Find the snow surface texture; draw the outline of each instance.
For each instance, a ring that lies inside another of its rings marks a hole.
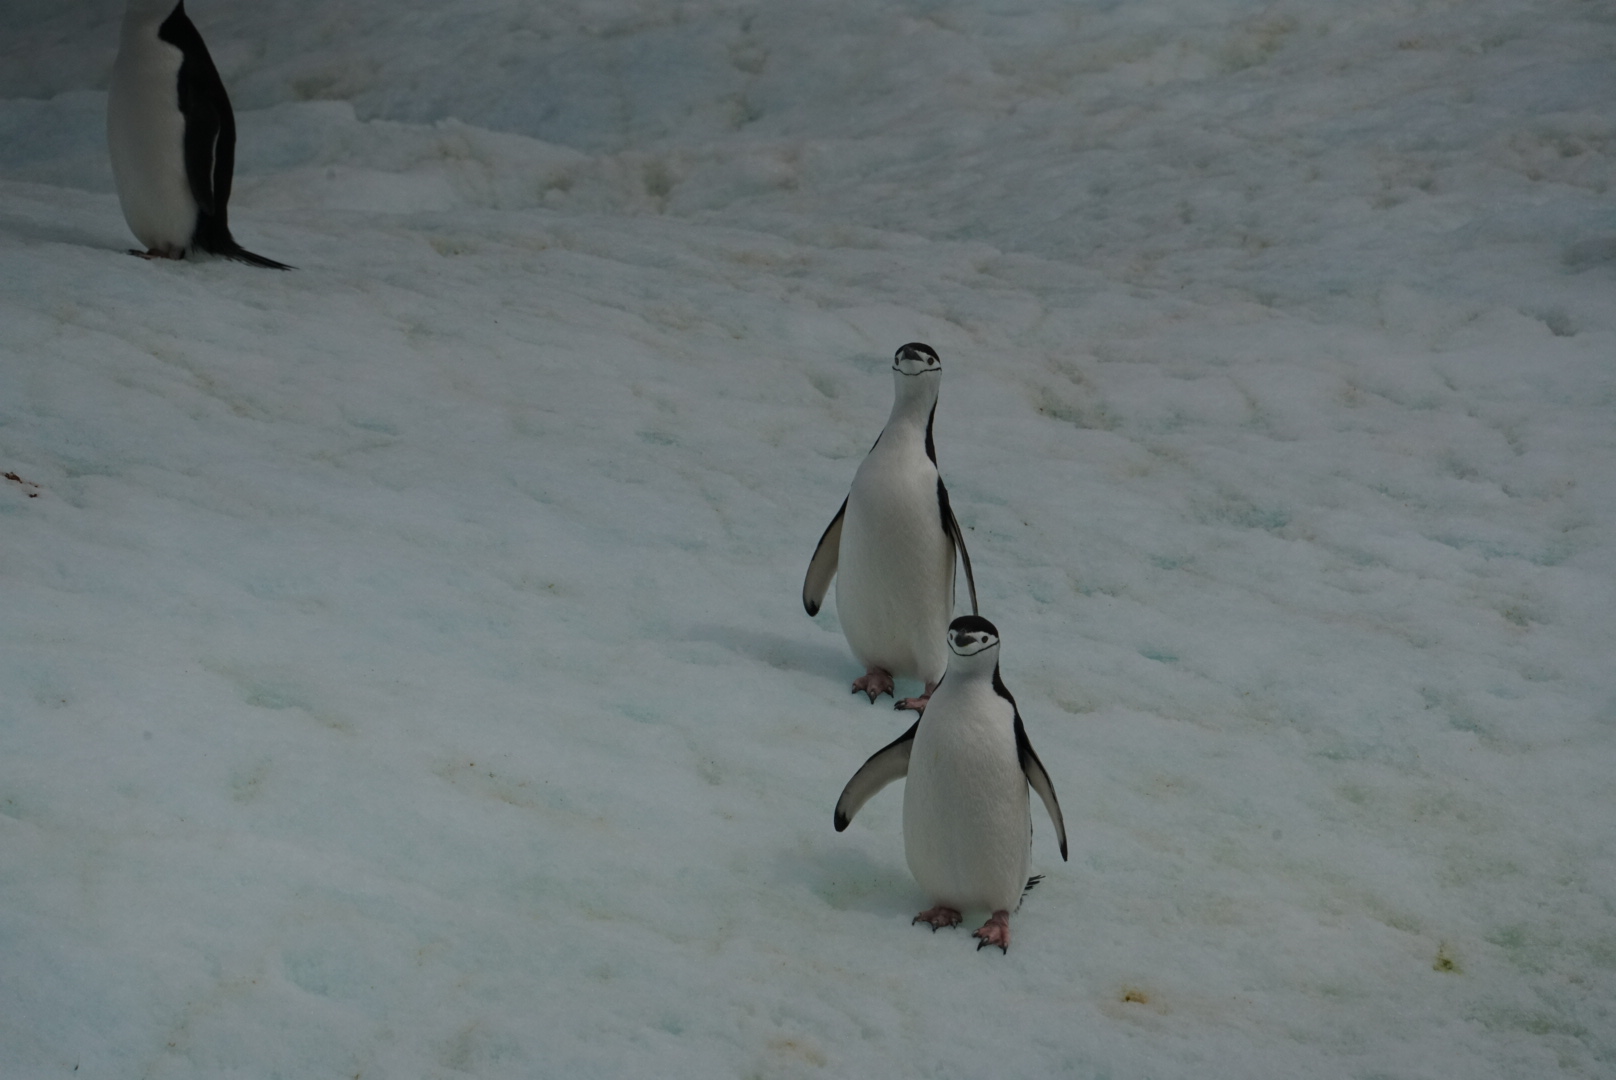
[[[189,8],[236,98],[241,140],[232,224],[241,242],[300,270],[129,259],[101,130],[121,3],[11,0],[0,13],[0,473],[0,783],[0,1071],[11,1077],[922,1076],[1543,1078],[1616,1076],[1616,63],[1616,17],[1600,0],[893,3],[194,0]],[[1033,870],[1048,875],[1015,918],[1009,955],[908,925],[927,901],[904,870],[896,787],[836,835],[830,812],[846,778],[909,721],[847,693],[856,671],[829,610],[810,622],[797,601],[805,563],[888,409],[891,350],[918,338],[945,359],[937,450],[1030,735],[1058,787],[1073,846],[1065,865],[1036,807]]]

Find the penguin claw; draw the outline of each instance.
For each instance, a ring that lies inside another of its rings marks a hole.
[[[894,707],[896,711],[912,710],[923,714],[930,697],[938,684],[934,683],[928,683],[924,694],[916,697],[909,697],[895,702]]]
[[[930,925],[933,933],[940,927],[955,927],[963,920],[959,911],[942,906],[937,906],[917,914],[912,920],[911,925],[922,921]]]
[[[1001,948],[1001,953],[1007,953],[1010,936],[1007,910],[999,910],[987,922],[972,935],[979,939],[977,950],[989,945],[996,945]]]
[[[873,704],[881,694],[893,694],[894,682],[890,673],[881,668],[873,668],[852,683],[852,693],[865,692]]]

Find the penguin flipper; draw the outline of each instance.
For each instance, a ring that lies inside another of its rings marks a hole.
[[[944,531],[956,549],[962,562],[971,600],[971,614],[980,614],[970,558],[965,543],[962,530],[952,510],[947,491],[939,475],[937,488],[940,514]]]
[[[804,581],[802,598],[805,609],[810,616],[815,616],[820,609],[830,583],[838,569],[840,540],[847,502],[845,497],[843,503],[824,532],[812,557]]]
[[[178,106],[184,118],[183,152],[190,189],[197,206],[197,222],[190,244],[211,254],[261,267],[289,270],[293,267],[243,249],[233,238],[228,227],[228,205],[233,183],[236,129],[228,94],[202,37],[179,3],[159,28],[158,37],[180,49],[184,57],[177,78]]]
[[[1051,780],[1027,737],[1018,711],[1013,722],[1019,762],[1030,786],[1039,795],[1054,826],[1063,862],[1068,860],[1068,847],[1063,818]]]
[[[844,831],[860,808],[875,794],[894,781],[907,776],[913,744],[920,720],[917,720],[905,733],[870,757],[852,777],[842,792],[835,809],[834,820],[836,831]]]
[[[230,192],[234,155],[235,125],[227,93],[199,32],[179,4],[159,28],[158,37],[180,49],[184,57],[177,78],[178,105],[185,122],[183,148],[188,179],[199,213],[223,219]]]

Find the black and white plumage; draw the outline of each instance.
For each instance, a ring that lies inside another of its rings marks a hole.
[[[1032,833],[1029,788],[1038,794],[1053,824],[1063,861],[1069,855],[1064,824],[1052,782],[1027,737],[1017,706],[998,672],[999,635],[992,622],[974,615],[955,618],[948,632],[949,664],[922,716],[902,736],[872,756],[850,779],[835,808],[834,825],[840,833],[870,797],[894,781],[904,777],[903,828],[906,858],[913,876],[935,905],[914,918],[933,927],[958,925],[966,910],[987,910],[992,916],[975,934],[981,946],[992,944],[1008,951],[1009,917],[1033,882],[1027,875]]]
[[[847,497],[821,538],[806,573],[802,596],[808,615],[815,616],[834,577],[838,617],[854,656],[866,666],[866,674],[853,684],[854,692],[865,691],[871,699],[893,690],[893,677],[919,679],[926,684],[926,694],[898,702],[896,707],[920,709],[948,664],[944,636],[955,607],[956,555],[964,567],[973,613],[977,610],[975,587],[965,543],[937,467],[933,429],[941,372],[940,359],[930,346],[916,342],[898,349],[893,363],[895,399],[885,427],[855,474]]]
[[[241,248],[228,228],[227,207],[232,185],[236,134],[233,112],[223,84],[200,35],[185,13],[183,0],[128,0],[108,97],[107,126],[110,157],[123,212],[132,232],[148,250],[134,254],[177,259],[197,250],[265,267],[289,270],[286,265]]]

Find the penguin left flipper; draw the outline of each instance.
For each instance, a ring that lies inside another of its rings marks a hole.
[[[920,723],[918,719],[905,733],[870,757],[849,781],[836,804],[834,820],[836,832],[844,831],[860,808],[874,795],[893,782],[907,776],[914,739]]]
[[[214,216],[220,207],[228,202],[233,173],[235,133],[233,115],[229,110],[227,92],[198,31],[188,18],[182,16],[164,21],[163,33],[185,56],[177,77],[178,103],[185,120],[183,146],[187,178],[200,215]]]
[[[173,29],[174,34],[194,36],[198,52],[185,48],[187,58],[179,73],[179,102],[185,121],[184,151],[190,187],[198,209],[194,243],[204,251],[226,258],[271,269],[289,270],[293,267],[242,248],[228,229],[227,206],[232,191],[236,134],[235,123],[223,82],[207,53],[200,36],[188,19]]]
[[[1030,744],[1018,711],[1014,720],[1014,731],[1019,762],[1031,788],[1038,793],[1055,828],[1061,854],[1064,861],[1068,861],[1068,848],[1062,815],[1052,783],[1040,760]]]
[[[805,578],[802,595],[804,607],[810,617],[817,615],[831,581],[837,572],[842,528],[847,506],[847,498],[843,503],[824,532],[811,559]]]
[[[937,486],[940,513],[945,533],[949,536],[960,557],[966,578],[970,597],[972,614],[979,614],[979,610],[971,563],[964,539],[962,530],[952,510],[947,491],[939,475]]]

